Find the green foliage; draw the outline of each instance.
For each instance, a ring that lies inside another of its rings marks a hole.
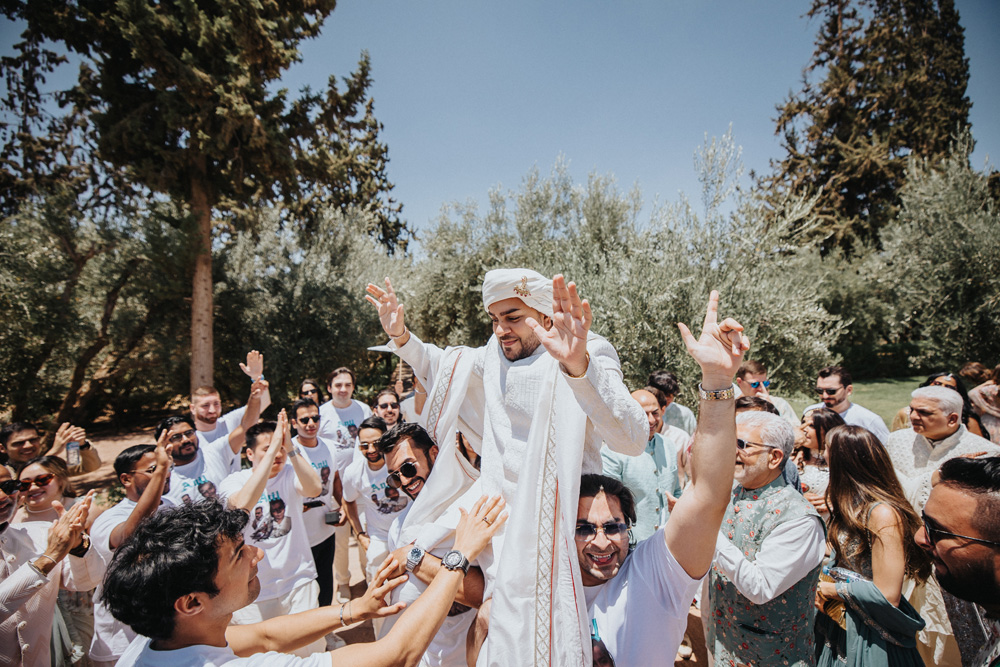
[[[86,422],[109,406],[115,417],[126,418],[129,411],[142,409],[152,394],[161,397],[171,386],[171,372],[182,362],[176,344],[184,320],[175,314],[183,311],[183,266],[189,250],[186,235],[166,222],[174,213],[161,207],[131,210],[127,219],[97,216],[81,210],[78,198],[67,192],[21,208],[19,213],[4,219],[0,232],[0,306],[7,315],[0,326],[0,343],[6,353],[0,359],[0,404],[10,410],[14,419],[54,415],[57,421],[69,420]]]
[[[814,236],[824,253],[837,246],[849,254],[863,252],[858,243],[878,246],[882,229],[896,217],[908,156],[935,158],[946,154],[951,136],[967,127],[971,103],[965,93],[968,77],[968,61],[964,56],[964,37],[952,0],[813,0],[808,16],[822,20],[812,60],[806,69],[801,90],[778,107],[777,130],[787,153],[764,183],[780,197],[787,193],[818,197],[814,215],[822,222]],[[806,221],[792,220],[796,228]]]
[[[829,346],[841,333],[842,323],[819,306],[819,294],[810,276],[809,264],[817,259],[810,251],[800,251],[782,239],[782,225],[770,225],[765,203],[735,187],[743,171],[730,135],[707,143],[696,160],[703,185],[704,214],[698,215],[687,200],[653,210],[648,222],[640,223],[641,201],[640,191],[621,192],[612,177],[592,175],[584,187],[573,183],[563,163],[557,163],[548,179],[532,171],[517,192],[491,192],[489,209],[482,215],[471,206],[454,206],[424,238],[425,255],[397,287],[407,308],[409,325],[421,338],[442,344],[481,345],[491,332],[479,289],[486,270],[497,267],[527,266],[548,275],[562,273],[576,282],[594,310],[594,331],[607,337],[617,347],[629,387],[641,387],[650,371],[660,368],[674,369],[687,384],[686,402],[691,402],[698,371],[684,349],[674,323],[684,321],[699,331],[710,289],[720,290],[723,314],[741,320],[754,344],[751,356],[768,363],[784,394],[805,390],[818,367],[831,361]],[[785,208],[801,218],[807,215],[808,203],[788,201]]]
[[[385,386],[389,375],[385,365],[390,355],[367,352],[367,347],[385,342],[376,312],[364,299],[366,283],[390,273],[405,260],[391,257],[364,232],[371,221],[365,213],[331,211],[316,220],[316,233],[305,238],[282,228],[279,211],[262,210],[251,231],[239,232],[229,245],[219,250],[216,259],[217,342],[221,360],[216,375],[216,386],[233,403],[245,402],[249,383],[237,364],[251,348],[260,350],[265,356],[265,374],[269,381],[274,405],[284,407],[297,397],[298,382],[305,377],[314,377],[323,382],[330,371],[343,364],[354,368],[360,386],[371,384]]]

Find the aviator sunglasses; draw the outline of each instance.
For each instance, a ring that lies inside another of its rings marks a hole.
[[[575,536],[577,540],[584,542],[589,541],[595,538],[599,532],[603,533],[607,538],[611,539],[627,533],[628,527],[624,522],[608,522],[600,526],[587,522],[582,521],[577,523],[575,531]]]
[[[397,489],[402,487],[401,475],[411,479],[417,477],[418,469],[414,462],[407,461],[400,465],[399,470],[388,474],[387,483],[390,487]]]

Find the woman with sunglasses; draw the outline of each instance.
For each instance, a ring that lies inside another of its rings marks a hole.
[[[299,399],[308,399],[314,401],[317,406],[322,405],[325,399],[321,386],[317,379],[307,378],[301,381],[298,393]]]
[[[825,522],[829,516],[825,495],[829,481],[828,463],[825,453],[827,435],[832,429],[845,424],[843,418],[832,410],[825,408],[804,412],[801,423],[796,430],[796,440],[793,459],[798,467],[804,496],[820,513]]]
[[[64,460],[54,456],[42,456],[30,460],[20,472],[19,477],[23,489],[20,495],[22,504],[15,515],[12,523],[40,522],[50,525],[59,519],[59,515],[52,505],[57,500],[68,511],[78,500],[69,477],[69,470]],[[86,657],[94,631],[94,609],[92,599],[93,591],[71,591],[63,589],[59,591],[53,620],[52,637],[52,665],[74,665],[78,667],[92,664]],[[88,532],[98,513],[91,511],[86,527]]]
[[[861,427],[844,425],[833,429],[827,439],[826,454],[830,470],[830,481],[826,495],[831,512],[827,533],[831,554],[817,590],[816,605],[821,612],[816,621],[817,667],[840,664],[881,667],[924,664],[916,648],[916,635],[926,624],[902,594],[904,579],[925,580],[930,574],[930,561],[913,539],[922,522],[906,498],[886,450],[872,433]]]
[[[974,410],[968,393],[959,375],[948,372],[940,372],[930,375],[919,387],[936,386],[942,386],[954,390],[962,396],[963,402],[962,422],[971,433],[986,438],[990,438],[982,424],[980,417]],[[897,413],[892,422],[890,430],[893,431],[910,428],[910,422],[909,418],[910,410],[909,406],[904,406]]]

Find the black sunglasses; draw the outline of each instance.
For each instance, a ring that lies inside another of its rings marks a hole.
[[[582,541],[589,541],[595,538],[598,532],[602,532],[610,539],[622,535],[627,534],[628,526],[622,522],[607,522],[601,526],[597,526],[589,522],[582,521],[577,523],[575,531],[576,539]]]
[[[318,394],[318,389],[314,388],[310,389],[304,389],[300,391],[300,397],[301,397],[313,394]]]
[[[321,417],[317,414],[318,415],[309,415],[301,417],[296,419],[298,422],[306,424],[311,423],[319,423]]]
[[[834,395],[842,389],[843,389],[843,386],[833,389],[816,387],[815,392],[819,395]]]
[[[418,468],[414,462],[407,461],[400,465],[399,470],[388,474],[387,479],[388,486],[397,489],[402,488],[402,483],[400,477],[401,475],[411,479],[417,476]]]
[[[10,479],[0,482],[0,491],[7,495],[11,495],[17,492],[25,492],[30,488],[31,484],[30,482]]]
[[[991,541],[979,538],[961,535],[939,529],[931,525],[928,518],[923,512],[921,516],[924,528],[929,542],[932,547],[935,547],[937,540],[941,537],[947,537],[958,538],[988,545],[996,547],[1000,547],[1000,542]]]
[[[379,404],[377,407],[381,409],[398,409],[399,407],[399,403],[393,402],[394,403]]]

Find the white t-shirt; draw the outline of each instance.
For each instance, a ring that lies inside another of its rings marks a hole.
[[[337,455],[329,443],[318,437],[316,447],[303,446],[297,436],[291,441],[317,472],[322,482],[322,490],[318,496],[304,499],[303,510],[303,519],[310,546],[316,546],[334,534],[336,528],[325,523],[325,513],[338,506],[333,497],[333,483],[337,468]],[[287,466],[291,467],[290,461]]]
[[[466,653],[466,638],[468,630],[476,614],[476,609],[461,606],[455,603],[421,659],[421,665],[439,667],[463,667],[467,664]],[[403,601],[410,605],[429,587],[411,573],[405,582],[391,592],[391,604]],[[399,543],[402,524],[406,515],[413,505],[411,502],[403,511],[397,514],[390,528],[388,538],[388,548],[390,552],[404,545]],[[434,548],[426,552],[441,558],[454,546],[454,531],[450,536],[443,540]],[[378,638],[386,636],[400,616],[396,615],[385,619]],[[439,521],[452,519],[457,513],[446,512]]]
[[[295,471],[289,464],[273,478],[269,479],[260,498],[250,512],[250,518],[244,530],[245,542],[264,551],[264,558],[258,563],[258,575],[261,586],[259,601],[274,599],[286,594],[296,587],[316,578],[316,572],[303,519],[303,497],[295,487]],[[219,497],[227,497],[240,490],[251,477],[252,469],[246,469],[228,476],[219,486]]]
[[[366,529],[370,537],[387,542],[389,530],[394,520],[409,504],[409,497],[399,490],[389,487],[387,483],[388,466],[384,465],[379,470],[372,470],[364,456],[357,456],[347,468],[342,479],[344,500],[350,502],[358,502],[363,510],[366,518]]]
[[[213,495],[218,495],[218,486],[231,472],[233,454],[227,435],[206,444],[199,443],[199,448],[193,461],[187,464],[175,466],[171,472],[170,490],[165,496],[176,505],[184,503],[195,503]]]
[[[616,666],[635,665],[673,667],[675,657],[687,626],[688,611],[701,580],[689,577],[667,548],[662,528],[648,539],[640,543],[625,561],[614,579],[596,586],[583,587],[590,619],[593,644],[602,641]]]
[[[342,475],[347,466],[353,459],[356,448],[358,427],[364,420],[373,414],[367,405],[353,399],[350,406],[342,409],[334,407],[331,400],[320,406],[321,423],[318,435],[336,448],[338,455],[338,470]]]
[[[151,639],[138,635],[117,663],[117,667],[220,667],[224,664],[228,667],[330,667],[331,659],[328,653],[317,653],[305,658],[274,652],[261,653],[245,658],[237,657],[229,646],[221,647],[198,645],[175,650],[163,651],[153,650],[149,645]]]
[[[242,406],[225,414],[218,419],[213,429],[206,431],[196,431],[200,446],[204,446],[233,432],[240,425],[246,410],[246,406]],[[230,466],[230,472],[238,472],[241,468],[241,454],[236,452],[233,456]]]
[[[94,631],[89,654],[93,661],[110,662],[121,656],[136,635],[128,626],[115,619],[105,605],[99,602],[103,589],[103,585],[98,585],[94,594]],[[109,565],[114,553],[110,546],[110,536],[114,529],[129,518],[137,503],[126,498],[117,504],[100,514],[94,522],[90,530],[92,548],[96,549],[105,563],[105,568]],[[173,506],[173,502],[168,498],[161,498],[160,509]]]
[[[847,425],[855,425],[860,426],[868,430],[877,437],[884,446],[888,442],[889,432],[884,421],[879,415],[864,407],[852,402],[846,411],[839,413]],[[815,409],[828,407],[823,402],[807,406],[803,412],[804,414]]]

